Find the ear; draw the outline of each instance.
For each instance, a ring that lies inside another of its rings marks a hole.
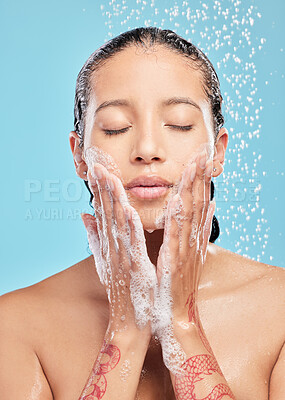
[[[215,142],[215,151],[213,161],[213,166],[215,170],[211,176],[216,177],[220,175],[223,171],[223,167],[225,156],[225,154],[228,142],[228,133],[227,129],[223,127],[224,128],[221,128]]]
[[[80,139],[78,135],[75,131],[71,131],[69,135],[69,140],[72,153],[74,161],[76,172],[77,175],[84,180],[87,180],[87,175],[88,167],[83,158],[83,155],[82,148],[79,147],[80,141]]]

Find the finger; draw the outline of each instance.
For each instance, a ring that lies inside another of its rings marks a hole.
[[[196,251],[195,264],[197,266],[195,269],[195,276],[194,280],[196,289],[198,290],[198,283],[200,279],[202,272],[203,266],[205,262],[208,243],[209,243],[209,239],[211,232],[212,221],[214,213],[215,207],[215,201],[211,201],[209,206],[206,218],[204,227],[203,228],[203,235],[201,239],[201,245],[197,252]]]
[[[180,248],[181,258],[184,259],[188,256],[189,252],[189,241],[193,228],[194,209],[193,204],[193,184],[196,174],[196,163],[194,162],[186,169],[183,175],[182,180],[182,186],[179,191],[183,206],[181,212],[181,233]]]
[[[101,284],[108,285],[108,280],[105,260],[102,258],[102,254],[99,237],[97,219],[93,216],[89,214],[82,213],[81,216],[82,220],[87,231],[87,236],[90,249],[93,254],[95,263],[95,267],[97,271]]]
[[[197,163],[196,178],[193,185],[194,201],[194,208],[195,216],[198,226],[199,232],[201,228],[201,223],[203,219],[203,215],[205,206],[205,177],[206,159],[207,155],[206,150],[203,150],[196,159]],[[199,240],[197,244],[199,248]]]
[[[203,220],[205,205],[205,173],[207,153],[205,148],[198,156],[196,159],[197,166],[195,179],[193,183],[193,194],[194,198],[193,203],[194,213],[194,217],[192,237],[190,239],[190,258],[193,259],[193,267],[191,271],[191,281],[194,289],[197,285],[201,269],[200,251],[201,243],[201,238],[200,234],[201,228],[201,224]]]
[[[94,255],[96,267],[101,283],[108,287],[107,292],[110,292],[110,263],[107,256],[108,250],[108,243],[105,238],[102,219],[103,217],[103,211],[101,199],[99,189],[98,182],[98,178],[101,178],[101,174],[100,170],[96,170],[96,165],[99,163],[95,163],[94,168],[88,170],[87,174],[88,184],[90,189],[94,196],[92,202],[96,219],[97,224],[98,238],[98,247],[96,257]]]
[[[213,167],[213,162],[210,158],[210,160],[207,160],[205,169],[204,182],[204,199],[203,203],[204,205],[201,220],[200,238],[200,243],[204,242],[203,241],[203,232],[210,202],[211,184],[212,173]]]
[[[206,262],[205,261],[207,248],[209,241],[210,236],[212,227],[212,222],[215,210],[215,206],[216,206],[215,200],[211,201],[209,206],[205,223],[203,235],[203,244],[201,253],[202,259],[202,263]]]
[[[151,264],[149,259],[145,242],[145,238],[144,233],[143,226],[139,215],[135,208],[129,206],[127,207],[131,232],[131,247],[132,267],[132,271],[136,272],[146,270],[144,269],[149,269],[150,264]]]
[[[119,200],[124,189],[120,180],[113,174],[109,173],[105,167],[98,165],[97,170],[99,169],[101,173],[101,177],[99,180],[99,189],[103,212],[103,216],[102,220],[105,225],[106,239],[109,255],[107,262],[109,261],[111,266],[112,276],[111,283],[112,281],[113,290],[117,295],[117,300],[120,301],[120,293],[127,286],[129,286],[129,272],[130,263],[127,256],[127,248],[128,244],[126,243],[127,233],[127,221],[125,212]],[[120,242],[120,238],[124,238]]]
[[[87,231],[88,242],[89,244],[90,249],[95,257],[99,256],[100,251],[99,240],[97,226],[96,218],[90,214],[86,214],[82,213],[81,218]]]
[[[82,213],[81,216],[81,218],[85,227],[88,232],[91,232],[95,234],[98,234],[97,229],[97,225],[96,218],[93,216],[87,213]]]
[[[153,305],[152,296],[152,290],[155,285],[156,276],[155,269],[150,260],[147,253],[143,228],[140,218],[136,210],[132,207],[128,205],[128,211],[131,235],[131,254],[130,285],[131,300],[135,311],[136,321],[139,327],[145,326],[148,321],[152,320]]]
[[[97,181],[99,192],[99,196],[101,201],[102,211],[102,222],[103,234],[106,241],[113,249],[114,247],[112,232],[113,217],[112,202],[113,202],[112,197],[112,193],[108,184],[107,183],[107,178],[109,174],[105,167],[99,164],[95,164],[94,169],[95,172],[98,177]]]
[[[95,163],[92,169],[87,174],[89,186],[94,194],[93,205],[95,211],[97,222],[98,233],[100,245],[101,258],[105,273],[105,279],[104,281],[109,288],[115,283],[114,278],[116,274],[116,268],[118,265],[117,259],[118,257],[115,248],[112,232],[112,214],[111,195],[109,186],[107,184],[107,180],[108,172],[105,167],[98,163]]]
[[[116,232],[113,232],[113,236],[117,235],[118,257],[120,267],[125,271],[129,270],[130,266],[130,248],[131,244],[130,231],[130,226],[128,218],[128,212],[126,206],[123,206],[120,198],[124,189],[122,185],[120,180],[114,174],[110,174],[109,178],[113,189],[113,210],[114,218],[115,222]],[[129,278],[130,277],[124,277]]]
[[[181,207],[181,199],[178,192],[170,201],[168,204],[165,222],[164,236],[163,240],[164,250],[162,253],[164,259],[162,261],[163,268],[166,267],[165,269],[169,268],[170,264],[173,268],[175,264],[179,264],[179,239],[178,241],[179,233],[179,226],[177,220],[177,215],[179,214]],[[170,272],[174,272],[173,270]]]
[[[94,209],[97,220],[98,236],[99,236],[100,244],[101,256],[105,261],[108,265],[111,265],[110,258],[109,245],[108,236],[106,230],[106,218],[103,204],[102,195],[102,191],[101,186],[99,182],[102,178],[103,174],[99,163],[95,163],[93,167],[88,174],[88,180],[92,189],[94,195],[93,204]],[[111,274],[111,270],[109,268],[109,275]]]
[[[93,195],[92,204],[96,218],[97,218],[98,230],[99,232],[102,231],[102,207],[100,198],[99,193],[99,189],[97,181],[97,176],[95,176],[95,172],[94,171],[89,169],[87,173],[87,175],[88,185]]]

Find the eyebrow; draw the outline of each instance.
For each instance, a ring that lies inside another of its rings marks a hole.
[[[162,101],[162,106],[167,106],[175,104],[187,104],[194,107],[200,111],[202,111],[201,110],[197,103],[194,102],[191,98],[187,97],[180,97],[176,96]],[[95,111],[95,115],[96,114],[101,110],[104,108],[111,106],[131,106],[130,102],[128,100],[122,99],[114,99],[116,100],[111,100],[103,102]]]

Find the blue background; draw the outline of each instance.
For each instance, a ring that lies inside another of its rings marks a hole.
[[[205,4],[199,1],[112,1],[108,2],[86,1],[2,1],[0,14],[1,44],[1,128],[2,133],[1,204],[1,247],[0,294],[35,283],[89,256],[86,234],[79,212],[91,212],[88,193],[82,181],[76,176],[68,138],[69,131],[73,129],[73,106],[76,76],[88,56],[108,39],[130,28],[153,25],[171,29],[200,46],[207,54],[217,70],[225,100],[226,126],[231,132],[225,173],[216,180],[217,196],[217,211],[222,231],[218,245],[260,261],[284,267],[284,162],[285,136],[284,123],[285,101],[285,50],[284,35],[285,6],[283,1],[212,1]]]

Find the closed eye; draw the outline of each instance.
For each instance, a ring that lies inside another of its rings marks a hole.
[[[192,129],[192,125],[184,126],[168,125],[171,127],[179,130],[186,131],[187,131]]]
[[[104,130],[105,134],[108,135],[116,135],[121,133],[125,133],[128,129],[128,127],[118,130]],[[183,131],[188,131],[192,129],[192,125],[184,126],[168,125],[169,126],[175,129],[177,129]]]
[[[125,133],[127,131],[128,127],[118,130],[104,130],[105,134],[108,135],[116,135],[121,133]]]

